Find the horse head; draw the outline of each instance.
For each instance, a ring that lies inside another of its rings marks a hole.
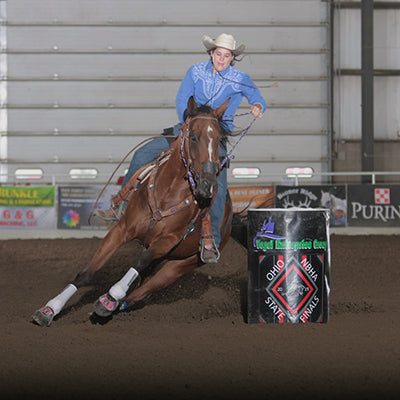
[[[215,110],[207,106],[202,106],[198,107],[192,96],[188,102],[188,116],[182,128],[182,138],[181,142],[182,156],[186,165],[189,178],[193,177],[192,187],[196,198],[201,204],[209,203],[216,194],[218,187],[217,176],[220,169],[219,152],[223,131],[221,124],[221,118],[227,107],[229,99],[223,104]]]

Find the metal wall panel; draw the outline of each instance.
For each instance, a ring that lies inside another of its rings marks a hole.
[[[380,69],[400,69],[400,10],[374,10],[374,60],[375,68]]]
[[[18,158],[39,162],[43,161],[50,162],[56,160],[60,161],[67,160],[76,162],[82,160],[91,160],[98,161],[104,159],[118,161],[122,158],[120,149],[124,148],[126,153],[139,142],[139,138],[129,138],[110,135],[94,141],[93,137],[87,136],[73,137],[52,135],[54,136],[36,137],[34,142],[28,143],[26,137],[14,137],[9,148],[9,156],[11,160]],[[279,135],[267,137],[252,136],[246,137],[247,145],[240,148],[235,154],[241,160],[263,160],[272,162],[281,158],[284,150],[286,159],[307,161],[309,159],[319,159],[324,146],[324,138],[320,136],[310,143],[303,135],[293,135],[290,140],[283,144]],[[304,147],[304,141],[308,143],[308,147]],[[96,142],[101,141],[101,146]]]
[[[9,54],[9,79],[47,79],[51,78],[58,79],[111,79],[120,77],[151,78],[164,77],[176,79],[184,76],[187,70],[191,64],[207,60],[209,56],[190,54],[176,54],[172,56],[168,54]],[[268,79],[272,77],[281,78],[296,78],[300,80],[309,79],[317,77],[327,77],[327,64],[330,58],[325,54],[266,54],[250,55],[239,65],[242,70],[251,70],[253,76]]]
[[[44,132],[61,131],[76,132],[95,131],[102,132],[111,130],[112,131],[132,132],[132,134],[146,134],[151,135],[158,134],[164,128],[175,124],[177,120],[175,108],[153,109],[146,108],[124,109],[116,109],[112,108],[96,109],[72,108],[36,109],[9,109],[9,131],[23,131]],[[316,133],[323,132],[322,128],[327,124],[326,110],[317,108],[272,108],[267,111],[267,117],[256,121],[249,135],[256,132],[266,133],[271,132],[283,132],[282,140],[286,140],[284,133],[308,133],[313,134],[312,141]],[[246,123],[240,119],[236,119],[236,125],[242,128],[246,128]],[[245,139],[239,146],[247,145]],[[247,111],[247,108],[239,111]]]
[[[207,27],[185,27],[185,40],[182,41],[182,27],[148,26],[131,27],[127,26],[117,27],[111,26],[95,26],[90,28],[83,26],[35,26],[31,27],[15,26],[9,26],[8,31],[9,38],[8,45],[9,52],[73,52],[155,52],[161,52],[172,51],[180,53],[185,52],[195,52],[204,53],[203,47],[199,39],[203,33],[214,36],[219,34],[221,28]],[[279,49],[290,49],[294,51],[318,51],[322,39],[326,34],[326,28],[322,26],[269,26],[258,26],[234,27],[235,33],[242,43],[251,44],[253,50],[275,51]],[[301,42],[301,49],[298,48]]]
[[[339,72],[335,74],[334,129],[336,141],[361,141],[361,77],[359,72],[361,68],[361,12],[359,8],[352,9],[340,8],[340,3],[335,11],[335,70]],[[399,141],[400,136],[400,11],[398,7],[395,9],[374,9],[374,69],[378,71],[374,78],[374,134],[375,140]],[[397,164],[400,171],[400,155],[391,165]],[[385,155],[375,154],[377,160]],[[344,75],[340,74],[344,69]]]
[[[7,111],[8,95],[8,88],[7,75],[8,71],[7,58],[7,53],[3,50],[7,48],[7,29],[3,22],[7,19],[7,10],[5,1],[0,1],[0,182],[6,182],[8,170],[6,162],[7,160],[8,139],[7,135],[8,127],[8,115]]]
[[[250,136],[246,138],[248,146],[244,146],[237,151],[237,157],[242,160],[263,160],[273,162],[282,159],[282,154],[285,153],[285,159],[301,161],[305,162],[308,160],[321,160],[321,154],[326,153],[325,142],[325,138],[322,136],[317,136],[313,141],[309,141],[305,135],[292,135],[290,139],[283,143],[282,138],[278,135],[267,137],[263,138],[255,136]],[[304,145],[306,141],[307,147]]]
[[[400,134],[400,112],[399,108],[400,102],[400,76],[392,76],[386,77],[378,76],[374,78],[374,135],[376,140],[399,140]],[[340,132],[340,140],[360,140],[361,136],[361,78],[356,76],[343,76],[338,83],[340,86],[340,100],[341,104],[339,133]]]
[[[360,10],[354,9],[344,9],[339,11],[337,18],[338,24],[335,43],[338,54],[337,61],[341,68],[361,68],[361,15]]]
[[[239,26],[244,24],[248,25],[259,22],[280,23],[319,23],[321,16],[326,13],[324,4],[318,0],[237,0],[230,1],[216,0],[193,1],[181,0],[172,0],[168,1],[160,0],[63,0],[12,0],[9,5],[8,20],[14,23],[25,24],[50,22],[55,24],[60,23],[70,23],[87,25],[102,24],[141,24],[148,23],[157,24],[215,25],[227,22],[234,22]]]
[[[261,177],[255,181],[235,181],[229,173],[229,183],[269,184],[281,180],[287,166],[312,166],[317,171],[329,170],[329,101],[330,51],[329,2],[317,0],[213,1],[193,1],[49,0],[14,0],[7,2],[8,126],[6,134],[8,139],[7,165],[10,176],[18,166],[42,166],[47,176],[56,175],[58,180],[67,180],[70,166],[86,168],[94,165],[104,182],[127,151],[142,140],[176,123],[175,98],[180,82],[190,65],[208,59],[200,39],[204,33],[214,37],[223,31],[233,33],[238,41],[246,44],[247,54],[238,67],[251,75],[263,94],[269,107],[263,119],[256,122],[246,138],[241,142],[232,166],[254,166],[254,160],[261,170]],[[237,128],[245,128],[250,119],[236,119]],[[243,101],[240,112],[248,111],[248,103]],[[279,88],[266,88],[274,82],[279,82]]]
[[[134,106],[139,104],[144,107],[151,107],[156,104],[174,107],[175,96],[179,87],[180,81],[176,80],[145,81],[141,80],[131,81],[123,81],[28,81],[16,81],[10,82],[10,86],[8,102],[10,107],[25,105],[48,107],[57,104],[60,106],[73,106],[82,107],[93,106],[106,107],[111,105],[123,107]]]
[[[374,68],[379,69],[398,69],[400,65],[400,10],[374,10]],[[361,16],[360,9],[338,9],[337,16],[339,22],[338,31],[338,39],[336,44],[340,53],[339,56],[339,61],[341,68],[361,68]]]
[[[96,81],[51,81],[9,81],[9,89],[8,104],[11,108],[25,105],[49,107],[55,104],[69,106],[107,106],[111,104],[115,106],[133,106],[138,104],[149,107],[154,106],[155,103],[174,107],[175,97],[181,80],[145,81],[141,80],[129,81],[104,81],[100,83]],[[317,105],[326,102],[324,91],[326,84],[325,80],[305,81],[279,81],[279,90],[266,89],[259,89],[268,100],[268,106],[301,104],[306,105]],[[268,86],[274,83],[274,81],[255,80],[255,84]]]

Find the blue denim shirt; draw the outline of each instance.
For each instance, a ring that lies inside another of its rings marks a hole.
[[[266,103],[258,89],[248,75],[234,67],[230,66],[220,73],[213,74],[211,59],[210,61],[192,65],[187,72],[181,84],[176,97],[176,109],[180,123],[184,123],[184,113],[187,108],[188,99],[193,96],[198,106],[203,105],[207,105],[214,109],[218,108],[230,97],[230,101],[224,115],[229,116],[224,119],[231,131],[233,130],[233,117],[228,117],[235,114],[244,96],[248,101],[252,105],[259,103],[262,107],[262,113],[266,108]]]

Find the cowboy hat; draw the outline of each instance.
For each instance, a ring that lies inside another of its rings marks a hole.
[[[214,40],[207,35],[203,35],[202,41],[207,50],[209,51],[213,50],[218,47],[226,48],[232,52],[234,56],[239,56],[244,52],[245,48],[243,44],[236,48],[236,42],[233,36],[229,34],[222,33]]]

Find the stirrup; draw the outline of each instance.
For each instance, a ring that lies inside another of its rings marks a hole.
[[[220,257],[220,253],[217,247],[213,238],[206,238],[209,243],[212,239],[212,248],[208,250],[205,246],[203,238],[201,239],[200,248],[200,255],[201,261],[207,264],[217,263]]]
[[[92,215],[97,219],[99,219],[105,222],[113,222],[118,221],[121,217],[126,208],[128,201],[122,201],[122,202],[116,205],[112,205],[110,209],[104,210],[98,210]]]

